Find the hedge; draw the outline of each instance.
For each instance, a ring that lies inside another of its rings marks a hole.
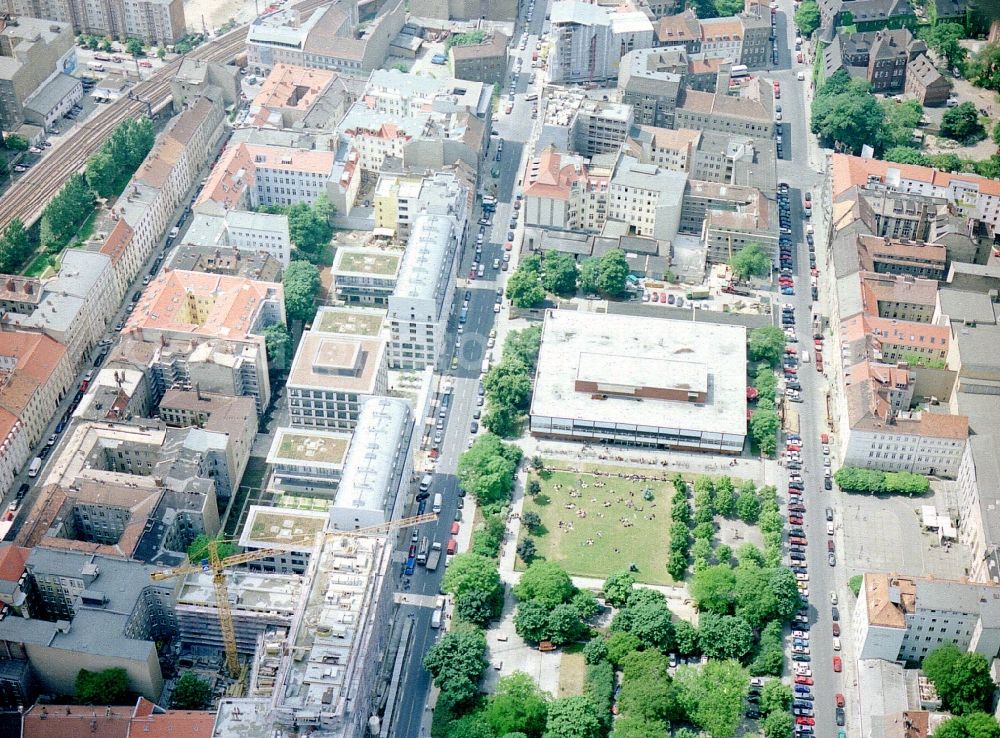
[[[834,474],[834,478],[838,486],[842,489],[849,492],[896,493],[916,495],[926,494],[930,488],[929,480],[924,476],[910,472],[890,472],[852,467],[843,467]]]

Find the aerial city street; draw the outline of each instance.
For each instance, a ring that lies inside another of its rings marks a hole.
[[[982,0],[322,0],[4,1],[0,54],[0,736],[79,738],[1000,738],[1000,4]]]

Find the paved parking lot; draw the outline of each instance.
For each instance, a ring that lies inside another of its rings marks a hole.
[[[885,496],[879,497],[850,494],[838,495],[841,504],[837,518],[841,550],[846,551],[846,557],[839,557],[846,563],[848,576],[870,571],[896,572],[954,578],[965,574],[970,553],[967,546],[953,542],[945,546],[940,545],[936,534],[923,531],[920,524],[920,509],[922,505],[935,505],[941,513],[947,509],[946,494],[939,492],[932,497],[916,498]]]

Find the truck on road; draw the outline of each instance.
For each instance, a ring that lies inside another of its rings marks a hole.
[[[434,571],[437,567],[439,563],[442,549],[441,543],[436,541],[431,545],[431,549],[426,562],[426,569],[429,571]]]

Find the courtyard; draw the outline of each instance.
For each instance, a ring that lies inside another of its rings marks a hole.
[[[530,533],[522,524],[520,538],[530,537],[534,540],[538,557],[559,563],[572,575],[602,579],[612,572],[635,565],[634,575],[638,581],[651,584],[669,584],[673,582],[666,570],[669,553],[670,501],[674,489],[669,479],[641,477],[650,470],[588,465],[581,471],[560,469],[558,460],[546,460],[544,473],[529,476],[541,483],[541,493],[534,497],[525,496],[521,517],[530,512],[538,513],[542,524]],[[518,561],[518,569],[524,569],[523,562]]]

